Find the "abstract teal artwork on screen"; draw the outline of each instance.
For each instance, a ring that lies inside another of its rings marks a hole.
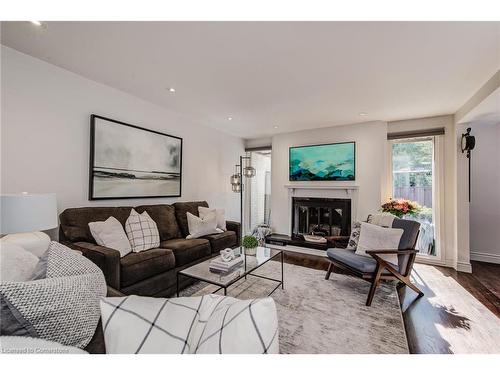
[[[290,147],[289,152],[289,181],[351,181],[355,180],[355,142],[349,142],[343,143],[294,147]]]

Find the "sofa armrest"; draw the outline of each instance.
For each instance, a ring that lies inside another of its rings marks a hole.
[[[67,243],[66,245],[71,248],[82,252],[82,254],[96,264],[103,272],[107,285],[115,289],[120,289],[120,254],[118,250],[86,242],[78,242],[74,243]]]
[[[241,225],[239,222],[231,221],[226,221],[226,229],[235,232],[237,237],[237,246],[240,246],[241,244]]]

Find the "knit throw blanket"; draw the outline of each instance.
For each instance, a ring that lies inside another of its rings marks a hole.
[[[57,242],[52,242],[41,262],[45,262],[45,278],[24,282],[0,282],[0,294],[1,316],[0,334],[11,336],[29,336],[57,342],[64,345],[82,348],[88,344],[93,336],[100,318],[100,311],[99,304],[100,298],[106,296],[106,283],[101,270],[92,262],[78,253]]]

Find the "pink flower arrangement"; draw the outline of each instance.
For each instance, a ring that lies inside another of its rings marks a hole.
[[[416,202],[404,199],[391,199],[382,205],[382,211],[390,213],[400,218],[406,215],[413,215],[418,214],[421,210],[421,206]]]

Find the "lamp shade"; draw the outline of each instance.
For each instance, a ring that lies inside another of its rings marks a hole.
[[[251,178],[255,176],[256,172],[255,168],[251,166],[248,166],[243,169],[243,175],[248,178]]]
[[[235,174],[231,176],[230,180],[232,185],[236,185],[241,183],[241,178],[240,174]]]
[[[57,203],[55,194],[33,194],[24,193],[20,194],[11,194],[1,195],[0,206],[1,215],[0,230],[1,234],[29,232],[52,229],[58,226],[57,211]]]
[[[236,193],[240,193],[242,190],[242,185],[240,184],[232,184],[232,191]]]

